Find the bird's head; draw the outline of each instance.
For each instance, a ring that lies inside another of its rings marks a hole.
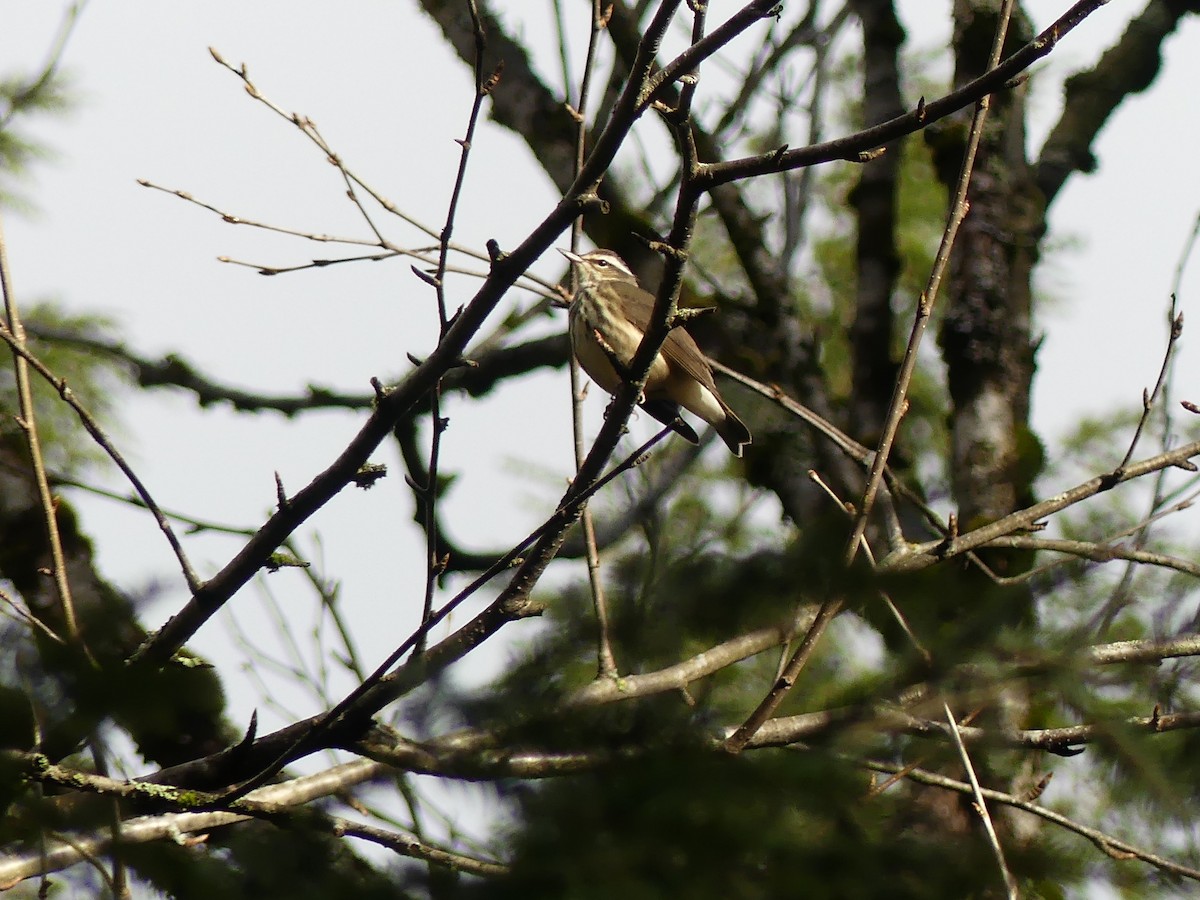
[[[637,285],[637,279],[625,261],[613,251],[605,249],[597,249],[581,255],[562,249],[558,250],[576,267],[581,289],[594,285],[608,283],[623,283]]]

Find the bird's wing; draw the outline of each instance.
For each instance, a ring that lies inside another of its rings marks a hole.
[[[715,383],[709,363],[691,335],[681,326],[671,329],[663,346],[662,353],[671,367],[677,367],[715,393]],[[644,333],[649,326],[653,307],[653,298],[643,290],[622,284],[614,285],[619,292],[626,312],[635,326]]]

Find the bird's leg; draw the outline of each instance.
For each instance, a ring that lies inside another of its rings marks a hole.
[[[608,419],[612,408],[615,403],[617,398],[614,395],[610,400],[609,404],[605,407],[604,416],[605,420]],[[628,427],[627,425],[622,428],[622,434],[628,434]]]

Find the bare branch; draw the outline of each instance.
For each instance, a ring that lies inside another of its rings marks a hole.
[[[62,544],[59,532],[55,502],[50,492],[36,421],[28,369],[31,357],[25,346],[25,335],[18,309],[7,252],[7,241],[0,221],[0,292],[4,296],[5,322],[0,334],[12,351],[14,374],[20,412],[17,423],[24,434],[42,512],[42,517],[52,561],[52,572],[68,640],[90,661],[91,655],[79,629],[67,574]]]
[[[1023,810],[1089,839],[1106,854],[1123,858],[1137,858],[1167,872],[1200,881],[1200,870],[1185,867],[1164,858],[1112,837],[1096,829],[1083,825],[1047,808],[1014,796],[982,787],[981,793],[988,800]],[[920,769],[904,770],[904,777],[915,782],[967,794],[974,792],[971,785]],[[891,763],[864,759],[860,764],[871,770],[890,773],[900,772],[904,767]]]
[[[977,549],[1000,537],[1032,527],[1036,522],[1117,485],[1168,467],[1194,468],[1191,458],[1200,454],[1200,442],[1195,442],[1127,466],[1124,470],[1094,478],[1044,501],[1013,513],[965,534],[945,541],[936,541],[914,546],[908,550],[892,554],[880,562],[881,571],[895,573],[916,571],[965,552]]]
[[[781,153],[775,152],[706,166],[698,177],[700,187],[710,190],[717,185],[762,174],[837,160],[865,161],[863,154],[926,127],[931,123],[950,115],[1007,86],[1013,78],[1050,53],[1061,39],[1089,15],[1105,4],[1108,0],[1079,0],[1072,8],[1031,42],[979,78],[941,98],[922,104],[918,109],[879,125],[833,141]]]
[[[61,398],[76,414],[86,430],[124,474],[136,492],[141,502],[153,516],[179,563],[187,585],[191,591],[199,590],[203,584],[191,565],[167,517],[158,506],[143,483],[96,420],[77,398],[64,379],[56,377],[43,363],[29,352],[23,340],[7,328],[0,324],[0,339],[8,343],[15,357],[31,367],[56,390]],[[45,472],[40,466],[40,454],[35,458],[39,461],[35,469],[45,479]],[[74,628],[74,612],[67,615],[68,627]],[[52,544],[57,544],[57,528]],[[4,252],[0,242],[0,255]],[[61,546],[56,553],[61,556]]]
[[[261,788],[236,803],[233,811],[183,812],[130,819],[121,823],[120,841],[125,844],[178,839],[178,835],[204,832],[257,817],[285,826],[290,822],[320,827],[332,834],[357,837],[385,846],[398,854],[481,875],[504,874],[506,867],[428,845],[411,836],[386,831],[340,818],[306,815],[299,819],[288,810],[391,773],[387,767],[364,759],[339,765],[320,773]],[[112,845],[111,835],[99,833],[88,836],[48,840],[49,847],[0,859],[0,884],[7,888],[23,880],[66,868],[81,860],[106,853]],[[191,792],[185,797],[162,787],[120,781],[54,766],[39,765],[36,757],[30,756],[27,776],[41,782],[116,797],[139,797],[159,803],[175,803],[187,808],[205,800]]]

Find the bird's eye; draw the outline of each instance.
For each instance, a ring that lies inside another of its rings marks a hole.
[[[597,267],[602,268],[606,267],[610,264],[605,260],[601,259],[596,261]]]

